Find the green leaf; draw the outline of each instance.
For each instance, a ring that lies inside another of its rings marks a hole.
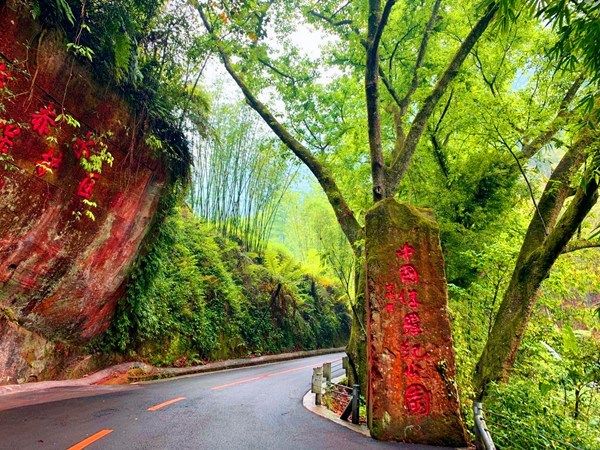
[[[553,386],[552,384],[543,382],[539,382],[538,384],[538,388],[541,394],[544,396],[549,392],[552,390]]]
[[[565,325],[562,330],[562,334],[563,346],[565,350],[569,352],[576,353],[579,347],[578,344],[577,339],[574,332],[570,325]]]
[[[58,10],[62,12],[68,21],[73,26],[75,22],[75,18],[72,11],[70,6],[69,5],[66,0],[55,0]]]
[[[124,33],[117,33],[113,39],[113,46],[115,67],[115,71],[118,79],[122,79],[127,72],[131,55],[131,49],[132,45],[130,37]]]
[[[40,5],[38,1],[34,1],[31,5],[31,12],[32,18],[36,20],[39,19],[39,18],[41,14],[41,10]]]

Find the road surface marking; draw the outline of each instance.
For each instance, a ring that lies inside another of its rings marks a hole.
[[[185,397],[178,397],[153,406],[148,408],[147,410],[150,411],[154,411],[158,410],[167,406],[185,399]]]
[[[78,443],[68,448],[68,450],[79,450],[83,449],[93,443],[114,431],[111,429],[104,429],[90,436]]]
[[[253,381],[265,379],[274,376],[292,372],[315,366],[316,365],[313,364],[285,370],[276,372],[272,372],[258,376],[250,378],[238,380],[230,383],[225,384],[212,387],[211,390],[220,390],[226,388]]]

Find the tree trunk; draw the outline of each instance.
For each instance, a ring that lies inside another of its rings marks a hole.
[[[561,191],[569,188],[567,183],[557,189],[552,180],[558,178],[557,173],[561,167],[566,171],[558,175],[564,176],[572,172],[575,163],[561,166],[566,159],[574,156],[568,152],[553,174],[542,197],[539,209],[534,215],[530,224],[526,239],[522,247],[508,288],[498,311],[492,330],[482,354],[475,368],[474,381],[476,395],[481,399],[485,394],[486,388],[490,382],[506,380],[514,363],[517,352],[534,306],[537,292],[543,280],[547,277],[552,266],[598,199],[598,184],[594,175],[594,167],[590,167],[583,176],[588,181],[577,189],[575,196],[556,225],[552,226],[565,199],[561,198]],[[543,218],[545,222],[543,238],[537,230]],[[552,208],[547,209],[548,204],[553,204]]]
[[[351,371],[349,374],[349,384],[360,384],[362,394],[367,393],[367,374],[366,337],[365,322],[366,314],[365,291],[366,287],[365,282],[365,270],[364,263],[361,258],[357,257],[357,264],[355,276],[355,304],[353,308],[351,332],[348,344],[346,348],[346,353],[348,354]]]

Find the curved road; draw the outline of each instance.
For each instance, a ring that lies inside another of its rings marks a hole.
[[[339,360],[343,354],[332,354],[246,368],[203,374],[129,386],[94,386],[49,389],[28,394],[17,394],[12,397],[0,397],[0,449],[66,449],[70,447],[96,449],[351,449],[390,448],[421,449],[433,447],[388,444],[375,441],[314,414],[303,408],[302,398],[308,389],[313,367],[320,366],[323,362]]]

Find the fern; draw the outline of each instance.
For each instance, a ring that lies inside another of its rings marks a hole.
[[[115,74],[118,80],[122,80],[128,71],[131,55],[132,45],[131,38],[125,33],[119,33],[114,36],[113,41],[114,62]]]
[[[75,21],[75,19],[74,15],[70,6],[67,2],[66,0],[55,0],[57,10],[61,12],[71,25],[74,25]]]

